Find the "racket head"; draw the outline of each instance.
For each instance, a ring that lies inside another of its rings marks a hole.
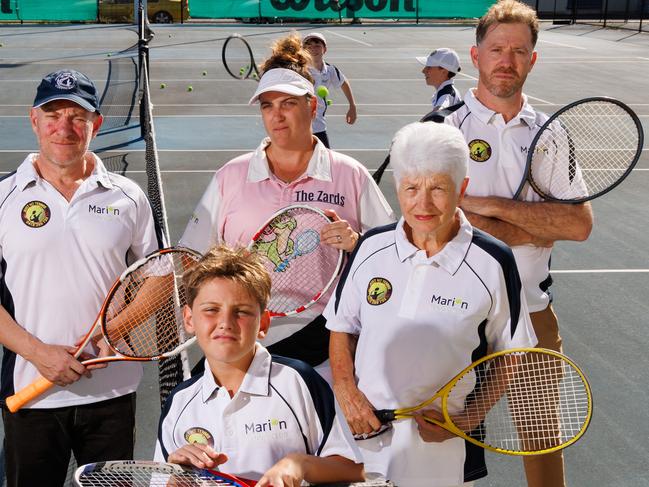
[[[244,37],[238,34],[232,34],[226,40],[222,49],[222,61],[227,72],[233,77],[237,79],[249,79],[252,75],[255,80],[259,80],[259,72],[253,56],[253,52],[251,47]]]
[[[267,271],[271,277],[271,297],[267,307],[272,316],[286,316],[295,314],[303,311],[312,305],[328,290],[335,280],[342,263],[343,251],[320,243],[320,231],[332,221],[319,209],[304,205],[291,205],[280,210],[270,217],[258,232],[253,236],[248,248],[252,252],[259,254]]]
[[[190,249],[178,247],[159,250],[136,262],[123,273],[110,290],[100,313],[100,321],[102,333],[109,346],[120,356],[133,359],[146,360],[153,360],[174,355],[190,345],[194,338],[184,332],[182,310],[186,303],[185,292],[182,282],[183,273],[198,261],[202,255]]]
[[[205,469],[195,469],[175,464],[145,461],[124,460],[126,461],[110,461],[88,464],[78,467],[74,476],[75,484],[79,487],[117,487],[121,486],[138,487],[191,487],[201,486],[206,487],[219,486],[242,487],[252,487],[255,482],[238,478],[221,472]]]
[[[602,196],[617,186],[629,175],[641,156],[644,140],[642,125],[637,115],[624,103],[609,97],[590,97],[571,103],[553,114],[536,134],[528,151],[524,178],[516,192],[515,198],[519,197],[527,181],[534,191],[547,200],[566,203],[580,203]]]
[[[536,348],[506,350],[489,355],[475,362],[440,390],[443,414],[450,431],[457,433],[469,441],[492,451],[514,455],[531,455],[548,453],[560,450],[576,442],[586,432],[592,417],[592,393],[586,377],[578,366],[565,355],[551,350]],[[466,434],[467,424],[473,429]],[[483,418],[482,422],[477,423],[475,418]]]

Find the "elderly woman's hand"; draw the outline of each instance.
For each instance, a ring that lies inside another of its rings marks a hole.
[[[373,406],[362,392],[358,388],[353,382],[336,382],[334,385],[334,392],[352,432],[354,435],[367,434],[377,431],[381,428],[381,423],[375,415]]]
[[[359,238],[359,234],[355,232],[347,221],[340,218],[334,210],[328,209],[323,211],[332,221],[330,225],[325,225],[321,231],[321,242],[331,246],[335,248],[344,250],[350,252],[354,250]]]

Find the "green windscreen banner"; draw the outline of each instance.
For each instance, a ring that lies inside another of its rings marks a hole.
[[[98,15],[97,0],[0,0],[0,21],[79,21],[92,22],[97,21]]]
[[[253,20],[260,17],[275,18],[324,19],[355,18],[353,17],[391,19],[448,18],[472,18],[481,17],[495,0],[328,0],[189,0],[190,14],[192,18],[229,18]]]

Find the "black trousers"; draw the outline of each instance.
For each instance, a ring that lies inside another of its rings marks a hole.
[[[62,487],[65,482],[71,451],[79,465],[106,460],[132,459],[134,447],[135,405],[135,393],[87,405],[47,409],[24,409],[12,414],[7,409],[3,409],[3,417],[5,436],[7,487]]]
[[[314,135],[326,146],[324,147],[330,148],[330,145],[327,133],[328,132],[324,131],[322,132],[314,133]]]

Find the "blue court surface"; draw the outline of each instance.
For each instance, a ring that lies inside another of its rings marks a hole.
[[[337,65],[350,80],[358,105],[359,119],[353,127],[345,124],[346,100],[341,92],[330,93],[334,103],[327,112],[331,146],[358,159],[372,171],[382,162],[394,131],[428,112],[431,92],[424,82],[415,56],[424,56],[437,47],[450,47],[459,52],[463,68],[455,83],[462,92],[475,85],[477,74],[469,59],[469,47],[475,42],[473,25],[379,23],[348,26],[320,25],[274,25],[268,26],[191,24],[154,27],[156,35],[151,44],[151,82],[157,140],[172,239],[175,244],[214,170],[236,155],[254,149],[265,134],[257,108],[246,105],[257,82],[233,80],[225,73],[220,56],[224,40],[235,31],[248,37],[258,62],[268,53],[269,42],[295,29],[301,32],[317,30],[328,38],[327,60]],[[642,158],[630,177],[611,193],[593,202],[596,221],[591,237],[584,243],[558,242],[553,253],[554,301],[561,327],[565,352],[585,370],[593,389],[595,408],[591,426],[582,440],[565,451],[567,477],[570,486],[649,486],[646,464],[649,457],[649,423],[647,414],[649,373],[647,319],[649,312],[649,239],[646,227],[649,221],[649,149],[644,149]],[[144,144],[140,136],[137,102],[137,58],[127,49],[137,43],[137,34],[131,26],[64,25],[27,26],[13,25],[0,27],[0,135],[0,173],[11,172],[36,145],[27,116],[38,83],[44,74],[68,66],[85,72],[105,91],[106,125],[92,145],[113,170],[121,171],[144,186]],[[538,44],[539,60],[524,90],[535,108],[551,113],[567,103],[588,96],[608,95],[622,100],[637,112],[647,131],[649,127],[649,39],[647,35],[583,26],[554,26],[544,23]],[[152,457],[159,409],[156,367],[149,365],[139,392],[137,458],[146,459]],[[476,484],[482,487],[511,487],[525,485],[520,459],[488,453],[489,476]],[[389,171],[381,186],[394,209],[398,208]]]

